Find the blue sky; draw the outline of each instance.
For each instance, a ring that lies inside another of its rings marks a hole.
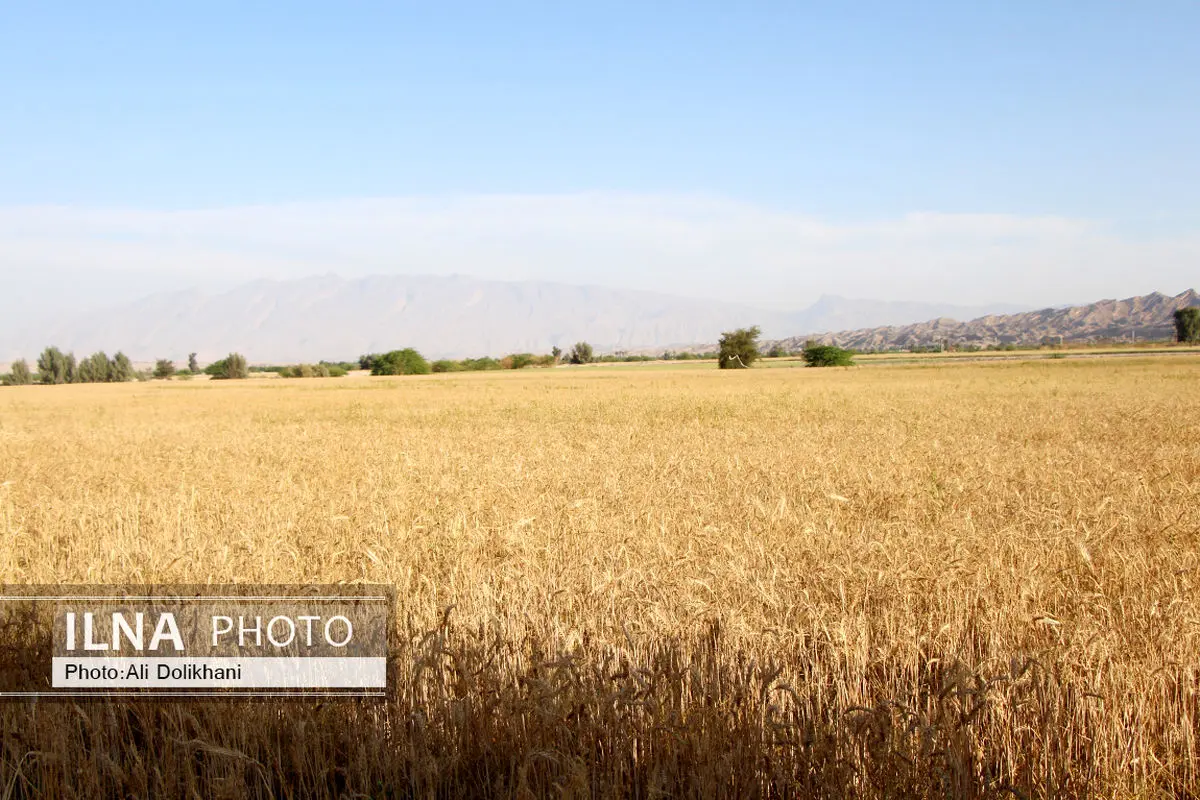
[[[48,275],[123,293],[236,277],[454,271],[508,279],[543,278],[664,290],[738,261],[762,288],[735,299],[801,305],[838,286],[829,271],[849,269],[847,294],[900,300],[903,293],[950,301],[1068,302],[1103,294],[1181,291],[1200,265],[1200,99],[1200,4],[1192,2],[1044,2],[686,3],[100,3],[8,2],[0,12],[0,271],[32,294]],[[841,235],[839,252],[860,252],[859,261],[833,258],[796,232],[815,228]],[[692,230],[736,232],[691,246],[679,239]],[[427,241],[430,209],[437,209],[445,241]],[[625,261],[607,266],[595,257],[599,239]],[[480,207],[519,233],[479,224]],[[314,239],[303,254],[286,245],[300,231]],[[277,236],[247,236],[266,215]],[[688,293],[725,296],[702,279]],[[356,220],[373,231],[352,242]],[[915,285],[936,279],[941,296]],[[481,243],[464,248],[457,231]]]

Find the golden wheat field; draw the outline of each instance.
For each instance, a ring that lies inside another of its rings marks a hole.
[[[1200,356],[1163,358],[734,371],[576,368],[418,377],[26,387],[0,389],[0,581],[7,583],[377,583],[396,589],[395,685],[388,701],[146,703],[11,702],[1,706],[0,796],[657,797],[1197,797],[1200,777]]]

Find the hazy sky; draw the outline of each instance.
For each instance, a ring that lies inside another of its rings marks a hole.
[[[1193,2],[873,2],[131,3],[7,2],[0,10],[0,314],[26,311],[49,292],[65,303],[96,303],[161,289],[323,273],[462,273],[493,278],[584,282],[800,307],[824,291],[869,298],[1048,304],[1183,289],[1200,283],[1200,4]]]

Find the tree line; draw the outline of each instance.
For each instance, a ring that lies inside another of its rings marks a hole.
[[[114,383],[201,374],[195,353],[189,354],[187,370],[177,370],[171,360],[159,359],[152,370],[136,370],[130,358],[120,351],[110,358],[105,352],[99,351],[81,360],[77,359],[73,352],[64,352],[55,345],[44,349],[36,361],[36,372],[25,359],[17,359],[10,366],[9,372],[0,377],[2,385]],[[231,352],[227,357],[207,366],[202,372],[216,379],[243,379],[249,376],[245,356]]]
[[[586,364],[597,360],[591,345],[585,342],[578,342],[567,353],[555,345],[550,354],[517,353],[509,354],[498,359],[490,357],[472,358],[458,360],[442,359],[429,362],[414,348],[406,348],[385,353],[370,353],[359,357],[358,369],[368,370],[374,375],[403,375],[511,369],[522,369],[528,367],[550,367],[561,363]]]
[[[93,383],[172,378],[205,374],[214,379],[246,379],[250,372],[274,372],[283,377],[342,377],[355,368],[369,371],[373,375],[403,375],[548,367],[563,363],[576,364],[669,360],[716,359],[721,369],[748,368],[762,356],[758,349],[760,329],[756,326],[722,333],[717,351],[701,353],[665,351],[661,356],[631,355],[622,352],[597,356],[589,342],[577,342],[567,352],[556,346],[549,354],[513,353],[498,359],[490,357],[429,361],[413,347],[361,355],[357,362],[328,362],[279,366],[249,366],[243,354],[233,353],[200,369],[196,353],[189,354],[187,369],[177,369],[170,359],[157,359],[152,370],[136,370],[128,357],[121,351],[110,358],[102,350],[78,361],[72,352],[64,352],[57,347],[47,347],[37,359],[35,372],[25,359],[17,359],[0,379],[4,385]],[[809,366],[837,366],[852,364],[852,351],[809,343],[801,353]],[[768,352],[767,356],[793,355],[775,347]]]
[[[664,351],[660,356],[617,354],[596,355],[589,342],[577,342],[568,352],[554,346],[550,354],[514,353],[498,359],[490,357],[456,360],[441,359],[430,362],[413,348],[366,354],[354,362],[327,362],[281,366],[249,367],[244,356],[234,352],[200,370],[196,353],[189,354],[187,369],[176,369],[171,359],[158,359],[153,370],[137,370],[122,351],[109,358],[102,350],[78,361],[74,354],[50,345],[38,357],[35,371],[25,359],[17,359],[0,379],[2,385],[55,384],[120,382],[205,374],[216,379],[244,379],[252,372],[274,372],[284,377],[339,377],[356,368],[370,371],[372,375],[401,375],[546,367],[563,363],[578,364],[666,360],[716,359],[720,369],[748,368],[763,355],[759,350],[760,328],[754,326],[723,332],[716,351],[700,353]],[[765,355],[769,357],[802,356],[807,366],[852,366],[854,351],[810,341],[801,351],[788,351],[775,344]],[[1200,344],[1200,306],[1177,309],[1173,315],[1178,343]],[[1016,344],[992,346],[986,349],[1014,349]],[[982,349],[964,344],[955,349]],[[933,348],[912,348],[914,352]]]

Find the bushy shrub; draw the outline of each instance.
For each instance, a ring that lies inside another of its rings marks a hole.
[[[466,359],[461,362],[464,370],[471,371],[487,371],[500,369],[501,365],[499,361],[490,357],[484,357],[475,359]]]
[[[359,368],[358,362],[353,362],[341,361],[337,362],[322,360],[319,365],[324,366],[328,369],[331,377],[340,377],[345,376],[348,372]]]
[[[517,354],[511,354],[501,359],[501,366],[507,369],[522,369],[534,363],[534,356],[529,353],[519,353]]]
[[[431,370],[429,364],[419,352],[411,348],[399,349],[374,357],[371,368],[371,375],[398,375],[429,374]]]
[[[804,348],[802,355],[807,367],[853,366],[853,352],[831,345],[811,345]]]
[[[249,371],[245,357],[238,353],[230,353],[226,358],[212,363],[204,371],[215,379],[248,379]]]
[[[331,368],[322,363],[314,365],[312,364],[300,364],[292,366],[281,367],[277,371],[280,376],[286,378],[298,378],[331,377]],[[345,374],[345,370],[341,370],[341,375]]]

